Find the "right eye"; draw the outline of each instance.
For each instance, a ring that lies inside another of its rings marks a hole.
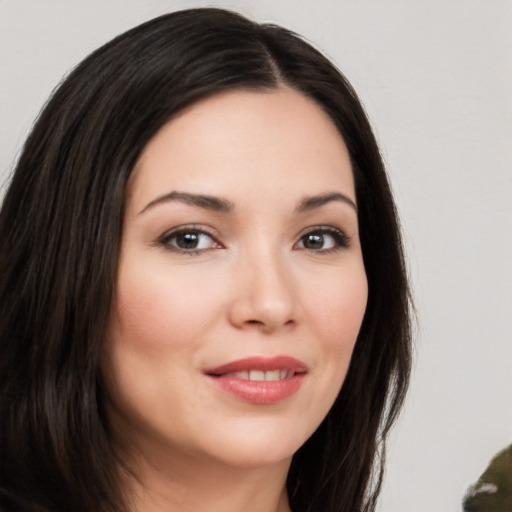
[[[183,253],[196,254],[206,250],[221,248],[221,245],[208,233],[204,231],[196,229],[182,229],[169,232],[162,236],[159,242],[161,245],[170,250]]]

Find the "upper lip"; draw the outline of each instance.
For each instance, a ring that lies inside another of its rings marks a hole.
[[[287,370],[296,373],[303,373],[307,372],[307,365],[301,361],[292,357],[286,356],[265,357],[259,356],[255,356],[233,361],[227,363],[216,367],[205,370],[205,374],[219,376],[229,373],[253,370],[265,371],[282,370]]]

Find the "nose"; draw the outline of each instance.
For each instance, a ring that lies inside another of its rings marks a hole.
[[[272,257],[253,258],[238,265],[237,269],[233,276],[234,296],[230,306],[229,317],[231,322],[235,327],[243,329],[257,329],[266,334],[274,332],[282,328],[288,328],[296,324],[299,319],[299,306],[298,295],[292,274],[284,261],[276,255]]]

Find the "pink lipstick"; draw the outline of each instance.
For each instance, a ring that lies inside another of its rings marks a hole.
[[[205,371],[205,373],[220,390],[238,399],[256,404],[274,404],[294,394],[301,386],[307,373],[307,365],[297,359],[286,356],[278,356],[276,357],[251,357],[231,362]]]

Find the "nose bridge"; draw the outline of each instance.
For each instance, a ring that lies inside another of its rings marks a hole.
[[[297,321],[297,298],[292,275],[288,259],[279,249],[263,243],[253,247],[241,256],[237,266],[237,271],[234,276],[237,290],[232,310],[232,318],[238,326],[247,325],[255,325],[268,332],[293,323]]]

